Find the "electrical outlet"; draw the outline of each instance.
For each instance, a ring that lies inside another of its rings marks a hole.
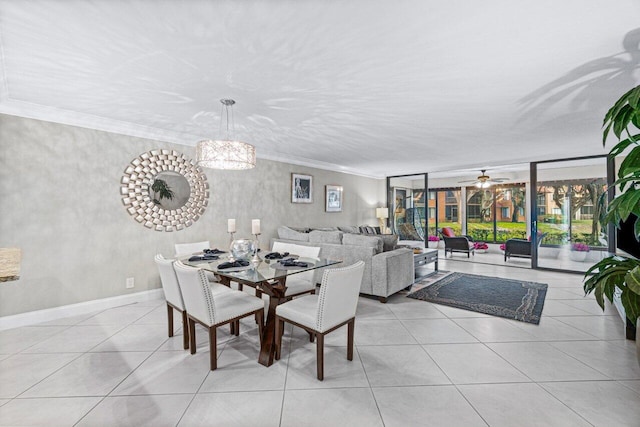
[[[132,288],[134,288],[134,278],[132,277],[130,277],[126,279],[126,287],[127,289]]]

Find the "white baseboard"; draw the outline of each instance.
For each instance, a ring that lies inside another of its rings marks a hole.
[[[164,298],[164,294],[162,288],[152,290],[84,302],[52,308],[23,313],[15,315],[0,317],[0,331],[25,326],[56,320],[61,318],[75,316],[124,305],[140,302],[145,302]]]

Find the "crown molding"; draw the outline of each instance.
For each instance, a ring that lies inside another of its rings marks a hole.
[[[0,113],[4,114],[74,126],[146,139],[172,143],[185,146],[194,147],[197,141],[204,139],[204,137],[145,126],[67,110],[21,101],[0,98]],[[346,166],[332,164],[307,158],[277,154],[265,154],[258,150],[256,158],[303,166],[375,179],[383,179],[384,177]],[[0,85],[2,74],[0,67]]]

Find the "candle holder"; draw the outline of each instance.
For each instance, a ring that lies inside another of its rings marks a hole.
[[[254,255],[252,259],[252,261],[258,262],[261,261],[261,260],[258,254],[259,248],[259,235],[260,237],[261,233],[256,233],[258,234],[254,234],[255,240],[255,248]]]
[[[234,240],[234,236],[235,232],[228,232],[230,236],[230,248]]]

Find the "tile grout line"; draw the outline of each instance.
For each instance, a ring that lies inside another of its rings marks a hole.
[[[374,400],[376,407],[377,411],[383,426],[386,426],[379,404],[370,381],[364,361],[363,361],[357,346],[355,344],[355,338],[354,341],[354,349],[358,355],[358,359],[359,359],[363,369],[370,393]],[[355,337],[355,330],[354,335]]]
[[[460,389],[457,384],[455,384],[446,372],[429,353],[421,344],[422,349],[428,357],[429,357],[445,376],[456,390],[470,406],[480,418],[485,423],[487,427],[490,427],[490,425],[487,421],[482,415],[479,411],[468,399]]]
[[[289,349],[288,350],[286,367],[285,372],[285,381],[284,379],[282,398],[280,410],[280,415],[279,419],[278,426],[281,427],[282,425],[284,410],[284,406],[286,397],[287,389],[287,381],[289,373],[289,365],[291,357],[293,343],[293,325],[289,325],[290,327],[290,334],[288,342]],[[283,336],[284,338],[284,331]]]

